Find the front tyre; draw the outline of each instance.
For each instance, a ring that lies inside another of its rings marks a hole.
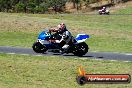
[[[101,11],[100,13],[99,11],[99,15],[102,15]]]
[[[107,15],[110,15],[110,12],[107,12]]]
[[[81,56],[85,55],[88,51],[88,49],[89,49],[87,44],[84,42],[82,43],[78,43],[80,44],[75,45],[73,52],[74,55],[77,56]]]
[[[35,42],[32,47],[35,52],[38,53],[43,53],[47,51],[47,48],[39,42]]]

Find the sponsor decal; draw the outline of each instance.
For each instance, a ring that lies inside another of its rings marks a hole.
[[[78,70],[78,75],[76,79],[78,84],[82,85],[92,83],[96,83],[94,84],[98,83],[101,84],[99,83],[104,84],[109,84],[107,83],[112,84],[119,83],[117,84],[122,83],[120,84],[125,83],[130,83],[131,81],[131,76],[128,74],[86,74],[86,73],[82,66],[80,66]]]

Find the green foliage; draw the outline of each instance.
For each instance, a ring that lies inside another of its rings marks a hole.
[[[37,6],[34,8],[36,14],[37,13],[42,13],[43,12],[43,8],[39,6]]]
[[[79,0],[75,0],[75,4],[76,2],[77,4],[81,1]]]
[[[23,11],[25,6],[24,3],[20,2],[18,3],[17,3],[15,7],[17,11]]]
[[[0,0],[0,12],[3,11],[1,12],[6,12],[4,11],[9,12],[11,9],[12,13],[14,11],[15,13],[15,11],[19,12],[23,12],[28,13],[26,12],[31,13],[39,13],[37,12],[41,13],[39,12],[43,13],[47,11],[48,11],[49,8],[51,8],[56,12],[60,12],[64,11],[64,9],[66,2],[71,2],[73,3],[73,7],[77,9],[78,10],[81,6],[82,2],[83,4],[84,2],[87,7],[89,4],[98,2],[101,0]],[[128,0],[121,0],[121,2],[126,2],[130,0]]]
[[[31,10],[31,13],[34,13],[36,6],[34,2],[29,2],[27,6],[27,8],[30,12]]]
[[[83,0],[85,3],[87,7],[89,4],[98,2],[100,0]]]
[[[32,13],[37,12],[35,13],[39,12],[43,13],[48,10],[48,8],[52,7],[52,8],[57,6],[57,9],[59,6],[59,10],[60,9],[66,5],[64,4],[68,1],[66,0],[0,0],[0,11],[7,11],[7,13],[9,9],[13,10],[14,12],[16,10],[18,12],[28,12]]]
[[[11,0],[0,0],[0,11],[7,11],[7,13],[10,8],[11,10],[12,5],[11,4]]]
[[[44,2],[40,4],[40,6],[42,13],[43,13],[48,10],[49,6],[50,8],[50,3],[49,3]]]
[[[53,7],[53,9],[55,12],[60,11],[62,11],[62,7],[64,7],[67,1],[68,0],[48,0],[47,2],[49,3],[50,7]]]

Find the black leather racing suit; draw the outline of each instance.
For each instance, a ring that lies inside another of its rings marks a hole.
[[[65,28],[64,30],[56,32],[55,34],[58,38],[56,41],[56,43],[60,44],[60,47],[62,47],[61,50],[65,51],[69,49],[69,46],[72,46],[74,38],[73,37],[69,31]],[[58,35],[59,35],[59,36],[58,37]]]

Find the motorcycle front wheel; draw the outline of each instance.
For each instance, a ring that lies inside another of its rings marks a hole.
[[[43,53],[47,51],[47,48],[39,42],[35,42],[32,47],[35,52],[38,53]]]
[[[81,56],[85,55],[88,51],[89,47],[88,46],[85,42],[81,43],[80,43],[76,45],[75,46],[73,52],[74,55],[77,56]]]

